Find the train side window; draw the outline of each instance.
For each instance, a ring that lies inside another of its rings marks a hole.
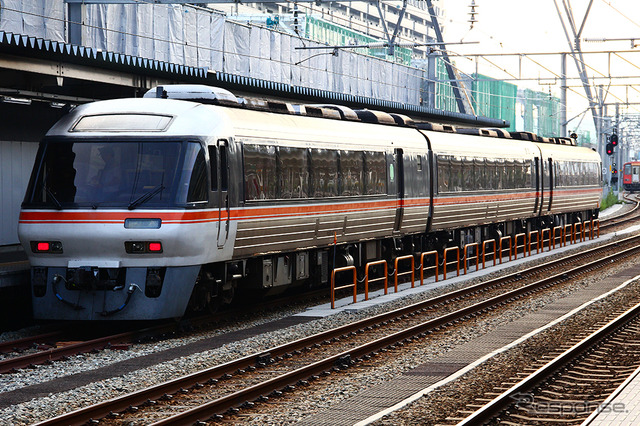
[[[533,182],[532,181],[532,162],[529,160],[525,160],[523,163],[523,188],[530,188],[534,186]]]
[[[363,193],[364,154],[360,151],[340,151],[340,193],[344,196],[355,196],[364,194]]]
[[[380,152],[365,152],[364,155],[365,180],[364,189],[364,193],[368,195],[385,194],[387,193],[387,187],[386,164],[384,153]]]
[[[309,172],[307,162],[307,149],[298,148],[280,147],[278,151],[279,165],[278,171],[279,177],[279,197],[287,199],[294,198],[298,199],[303,198],[308,198],[309,190]]]
[[[497,175],[495,161],[492,159],[485,159],[485,165],[486,185],[486,189],[492,190],[497,189]]]
[[[474,163],[473,158],[468,157],[463,160],[462,165],[462,170],[463,186],[464,190],[473,190],[477,189],[475,176],[474,175]]]
[[[450,160],[451,170],[449,187],[449,191],[456,192],[462,191],[463,179],[463,175],[462,166],[463,168],[462,160],[459,158],[451,157]]]
[[[225,143],[221,142],[219,143],[220,163],[220,181],[221,191],[228,191],[228,164],[227,147]]]
[[[482,158],[476,158],[474,160],[476,183],[476,188],[480,190],[484,190],[489,189],[486,160]]]
[[[513,167],[514,173],[514,188],[521,188],[523,185],[524,178],[523,177],[523,166],[521,160],[515,160],[514,163]]]
[[[252,145],[245,144],[243,152],[244,163],[245,191],[245,200],[251,200],[272,199],[276,199],[276,173],[277,169],[276,164],[276,154],[274,146]]]
[[[199,149],[193,165],[191,176],[187,193],[187,197],[186,201],[189,203],[204,201],[208,199],[206,164],[204,153],[203,149]]]
[[[209,146],[208,148],[210,165],[211,183],[211,191],[218,191],[218,184],[217,161],[217,150],[215,146]]]
[[[504,185],[504,189],[511,189],[515,188],[514,177],[514,170],[515,166],[513,161],[506,161],[505,164],[505,179],[503,183]]]
[[[437,156],[438,183],[438,192],[449,192],[450,170],[450,161],[448,157],[442,156]]]
[[[332,197],[338,195],[338,155],[337,151],[322,149],[311,149],[311,189],[313,197]]]

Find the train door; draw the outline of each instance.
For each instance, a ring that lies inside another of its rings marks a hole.
[[[553,189],[555,185],[554,166],[552,158],[548,158],[549,168],[549,202],[548,211],[551,211],[553,204],[553,199],[554,191]]]
[[[533,170],[535,178],[535,189],[536,197],[534,209],[534,214],[539,215],[540,213],[543,195],[541,186],[540,171],[540,158],[535,156],[534,163],[534,170]]]
[[[542,174],[540,179],[541,185],[540,197],[541,201],[540,211],[540,215],[546,215],[551,210],[553,197],[553,163],[551,158],[540,160],[541,166],[541,172]]]
[[[214,195],[213,199],[214,205],[218,210],[218,214],[217,247],[223,248],[228,238],[229,232],[230,210],[228,190],[229,177],[228,156],[228,145],[226,140],[218,140],[217,146],[209,146],[209,150],[211,177],[211,190]]]
[[[395,149],[389,168],[389,194],[396,194],[396,216],[394,226],[394,232],[400,231],[401,226],[404,213],[403,203],[404,197],[404,184],[403,149]]]

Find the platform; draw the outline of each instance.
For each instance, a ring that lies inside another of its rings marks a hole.
[[[29,263],[25,252],[23,251],[21,246],[2,246],[0,249],[0,289],[8,287],[13,287],[23,285],[27,283],[27,279],[29,275]]]
[[[605,400],[595,412],[582,423],[583,426],[635,425],[640,424],[640,366],[623,384],[618,387],[610,397]]]

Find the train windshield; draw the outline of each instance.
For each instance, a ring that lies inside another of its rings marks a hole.
[[[42,144],[38,153],[36,165],[24,203],[26,207],[81,208],[122,207],[133,209],[140,207],[163,207],[191,205],[207,201],[208,188],[204,152],[199,142],[123,142],[103,141],[71,142],[49,141]]]

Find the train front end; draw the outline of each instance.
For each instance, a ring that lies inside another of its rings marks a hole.
[[[207,168],[206,137],[183,120],[182,116],[191,116],[190,120],[200,120],[195,103],[162,100],[130,99],[94,103],[77,108],[54,126],[41,143],[20,215],[19,237],[31,263],[31,281],[34,318],[44,320],[150,320],[181,317],[187,307],[202,264],[231,254],[223,247],[208,248],[211,240],[216,238],[220,215],[219,209],[211,209]]]

